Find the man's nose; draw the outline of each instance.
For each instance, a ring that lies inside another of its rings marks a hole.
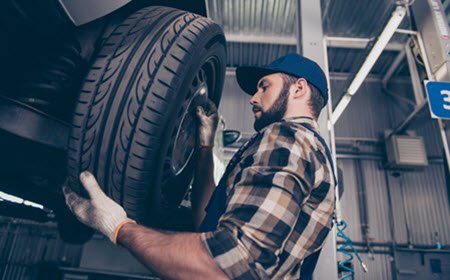
[[[257,100],[257,94],[259,93],[255,92],[255,94],[251,97],[249,101],[251,102],[249,103],[253,105],[258,103]]]

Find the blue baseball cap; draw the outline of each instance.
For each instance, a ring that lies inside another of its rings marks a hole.
[[[315,86],[321,93],[324,98],[325,104],[326,105],[328,101],[328,96],[327,81],[324,73],[318,64],[311,60],[295,53],[291,53],[277,59],[268,65],[262,67],[246,66],[238,67],[236,70],[236,78],[238,83],[242,90],[248,94],[253,95],[257,90],[257,83],[264,76],[275,73],[285,73],[300,78],[304,78],[309,83]]]

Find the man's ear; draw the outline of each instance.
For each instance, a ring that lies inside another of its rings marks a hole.
[[[308,92],[308,88],[309,89],[307,81],[303,78],[300,78],[296,80],[296,81],[293,85],[295,88],[294,94],[294,98],[301,98],[305,96]]]

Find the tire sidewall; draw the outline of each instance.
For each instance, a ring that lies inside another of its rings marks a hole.
[[[154,181],[149,183],[151,187],[148,196],[147,213],[152,213],[149,216],[149,224],[154,225],[159,224],[166,215],[165,211],[170,211],[173,209],[163,209],[160,207],[161,203],[162,187],[161,183],[163,171],[163,163],[166,156],[169,151],[170,144],[173,139],[169,139],[172,133],[180,124],[180,119],[171,119],[170,116],[176,115],[182,106],[186,106],[185,102],[177,103],[177,100],[185,100],[186,96],[189,92],[189,87],[200,68],[207,60],[214,56],[218,60],[220,64],[225,64],[226,48],[221,38],[216,37],[221,34],[218,31],[217,35],[212,38],[205,36],[197,46],[194,51],[197,55],[190,57],[189,66],[182,70],[185,74],[183,81],[178,89],[178,95],[173,98],[172,105],[165,118],[166,129],[161,139],[162,145],[160,148],[161,152],[158,156],[157,162],[158,162]],[[208,97],[217,105],[219,104],[221,97],[225,74],[224,67],[216,67],[216,78],[213,91],[208,91]],[[208,48],[204,48],[213,40],[216,40]]]

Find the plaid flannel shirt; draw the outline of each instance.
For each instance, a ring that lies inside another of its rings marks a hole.
[[[335,184],[331,164],[327,159],[325,149],[313,133],[300,124],[304,124],[317,131],[319,127],[314,120],[304,117],[288,119],[269,125],[258,133],[251,144],[243,153],[240,161],[229,174],[226,182],[228,198],[226,211],[221,217],[216,231],[202,233],[203,242],[219,267],[232,279],[299,279],[302,262],[306,257],[320,249],[332,225],[332,218],[335,206],[334,189]]]

